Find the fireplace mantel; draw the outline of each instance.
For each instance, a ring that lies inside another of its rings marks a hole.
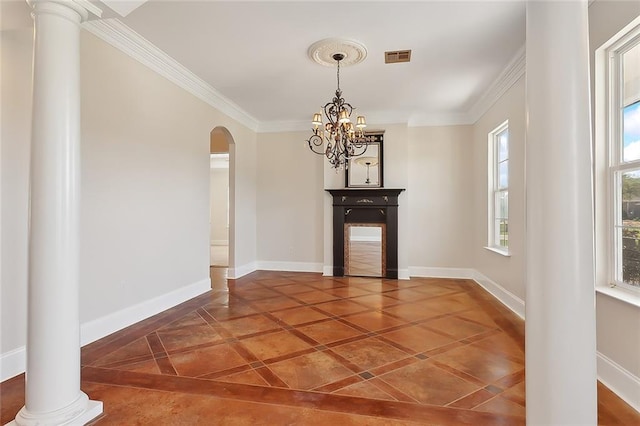
[[[345,276],[345,224],[358,223],[384,224],[386,229],[386,249],[382,251],[386,253],[385,262],[386,266],[383,274],[385,278],[398,279],[398,196],[405,189],[395,188],[349,188],[345,189],[326,189],[333,197],[333,276]]]

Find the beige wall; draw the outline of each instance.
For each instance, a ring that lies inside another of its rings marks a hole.
[[[521,300],[525,298],[524,268],[525,264],[525,184],[524,180],[525,172],[524,152],[525,142],[525,78],[522,77],[473,125],[473,148],[472,153],[474,164],[473,168],[472,183],[475,212],[473,216],[473,267],[484,276]],[[488,134],[507,119],[509,122],[509,257],[502,255],[484,248],[488,242]]]
[[[447,126],[445,127],[425,127],[409,128],[408,134],[409,140],[408,171],[411,197],[408,206],[410,237],[409,244],[409,260],[412,271],[419,273],[421,268],[470,268],[469,260],[472,252],[472,228],[477,212],[473,205],[472,188],[473,187],[472,126]]]
[[[210,239],[212,244],[221,245],[225,242],[228,244],[228,223],[227,218],[228,202],[229,172],[228,168],[211,168],[210,173]]]
[[[264,267],[278,267],[272,262],[284,262],[294,269],[319,269],[322,263],[323,231],[323,201],[324,197],[323,178],[323,157],[315,154],[310,151],[305,141],[308,137],[307,132],[288,132],[284,133],[264,133],[258,135],[257,162],[257,217],[258,247],[257,257]]]
[[[24,345],[26,330],[26,306],[28,202],[30,136],[31,85],[30,81],[32,56],[31,50],[24,47],[32,45],[33,33],[29,28],[6,30],[3,22],[3,29],[0,38],[0,52],[1,80],[0,93],[1,109],[0,138],[1,220],[0,227],[1,237],[0,328],[0,355]]]

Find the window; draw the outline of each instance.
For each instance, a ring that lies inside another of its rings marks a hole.
[[[489,195],[489,207],[488,218],[489,216],[488,248],[507,254],[509,245],[508,230],[508,192],[509,170],[509,143],[508,120],[489,133],[488,142],[489,162],[489,177],[488,181]]]
[[[608,167],[609,194],[607,199],[610,218],[610,246],[611,256],[610,279],[613,284],[640,290],[640,26],[638,26],[607,49],[607,122],[606,138],[608,143],[609,162]]]

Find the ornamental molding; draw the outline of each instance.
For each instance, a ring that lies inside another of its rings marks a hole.
[[[116,18],[100,20],[86,21],[82,26],[90,32],[157,73],[238,122],[257,132],[259,123],[256,119],[199,77]]]

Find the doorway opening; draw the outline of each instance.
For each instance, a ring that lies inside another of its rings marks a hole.
[[[384,277],[386,273],[386,225],[373,223],[346,223],[344,231],[345,245],[344,243],[345,275],[349,276],[372,277]]]
[[[225,285],[217,281],[226,281],[229,268],[234,268],[235,238],[235,222],[234,218],[235,206],[234,176],[235,172],[235,143],[229,131],[223,127],[215,127],[210,134],[210,208],[209,212],[210,222],[209,238],[210,242],[210,264],[212,287],[216,288],[216,283]]]

